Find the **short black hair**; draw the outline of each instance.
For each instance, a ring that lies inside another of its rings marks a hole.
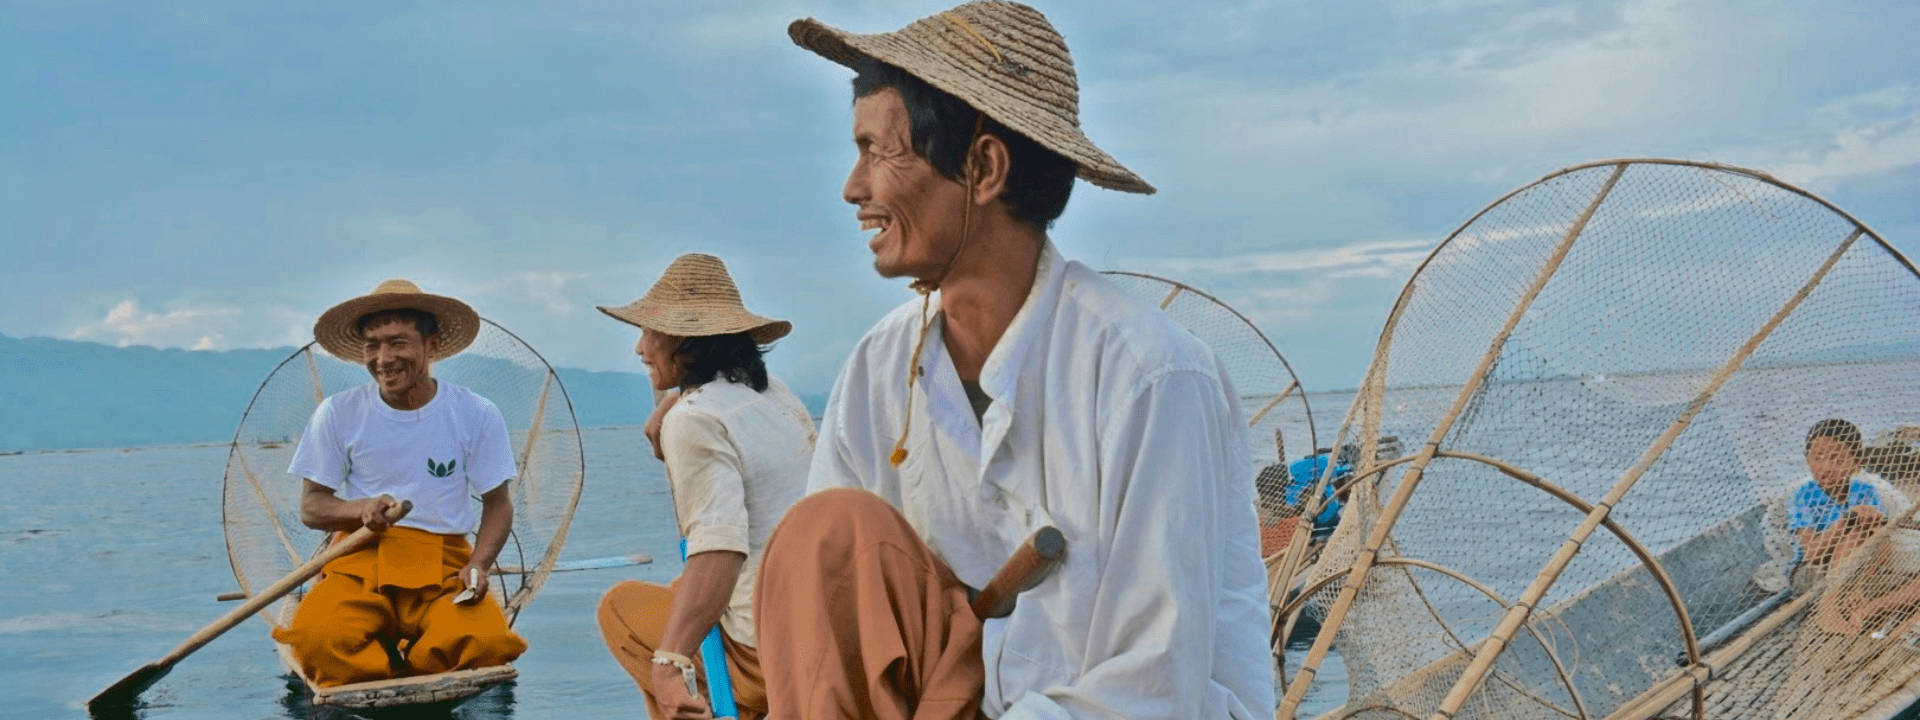
[[[769,382],[763,356],[768,349],[757,344],[747,332],[683,338],[673,351],[674,356],[685,360],[685,370],[678,384],[684,389],[696,387],[723,377],[729,381],[747,385],[757,392],[764,392]]]
[[[995,135],[1007,145],[1010,162],[1005,191],[1001,197],[1014,218],[1039,229],[1046,229],[1063,213],[1072,191],[1079,164],[990,118],[960,99],[895,66],[865,57],[854,66],[853,90],[856,101],[890,87],[899,93],[908,115],[910,142],[915,154],[928,160],[942,176],[962,183],[966,159],[976,122],[980,123],[981,133]]]
[[[409,308],[400,308],[377,311],[363,316],[358,320],[357,331],[364,337],[366,330],[391,322],[404,320],[411,323],[423,338],[435,335],[439,330],[437,316],[430,312]]]
[[[1806,438],[1806,451],[1810,451],[1812,443],[1818,438],[1831,438],[1844,444],[1856,458],[1861,454],[1863,445],[1862,434],[1856,425],[1843,419],[1829,418],[1820,421],[1813,425]]]

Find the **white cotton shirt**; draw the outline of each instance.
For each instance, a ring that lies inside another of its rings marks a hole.
[[[686,538],[688,556],[711,551],[732,551],[747,555],[720,624],[731,638],[750,647],[756,645],[752,611],[753,590],[766,541],[781,518],[803,493],[815,437],[810,412],[779,380],[771,378],[765,392],[755,392],[750,386],[717,379],[685,393],[662,420],[661,441],[680,532]]]
[[[1154,308],[1137,301],[1085,266],[1063,260],[1049,243],[1043,253],[1033,290],[982,368],[980,386],[994,400],[977,421],[936,325],[925,342],[905,462],[896,470],[888,461],[908,405],[906,377],[919,323],[919,299],[892,312],[864,337],[841,373],[826,411],[808,490],[847,486],[867,489],[893,503],[965,584],[980,589],[1033,530],[1054,524],[1067,539],[1066,563],[1049,578],[1021,595],[1011,616],[984,623],[985,713],[994,718],[1271,718],[1276,710],[1265,569],[1258,551],[1247,435],[1225,370],[1204,344]]]
[[[517,474],[508,432],[499,409],[490,401],[464,387],[439,379],[436,394],[424,407],[409,411],[395,409],[380,398],[377,385],[370,383],[328,397],[316,409],[305,430],[288,472],[335,490],[338,498],[352,500],[387,494],[414,502],[412,511],[395,524],[441,534],[469,534],[478,529],[474,496],[494,489]]]

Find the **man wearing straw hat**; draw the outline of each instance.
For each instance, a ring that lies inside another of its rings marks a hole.
[[[973,2],[920,20],[896,32],[857,36],[808,18],[788,28],[795,43],[853,69],[855,163],[844,188],[883,277],[909,277],[925,295],[887,315],[858,344],[834,386],[810,473],[809,496],[796,505],[768,543],[755,607],[772,717],[1270,718],[1275,710],[1264,569],[1258,553],[1248,440],[1224,369],[1200,341],[1086,267],[1060,257],[1045,232],[1062,211],[1076,176],[1104,188],[1149,194],[1153,188],[1092,144],[1079,129],[1077,83],[1064,41],[1038,11],[1010,2]],[[1066,538],[1065,564],[1022,595],[1005,619],[976,620],[967,603],[1033,531],[1050,524]]]
[[[487,574],[510,532],[512,509],[508,481],[517,474],[504,420],[496,405],[466,388],[432,377],[431,364],[463,351],[479,333],[480,316],[458,299],[425,293],[408,280],[387,280],[369,294],[340,303],[324,313],[313,328],[317,342],[332,356],[366,367],[374,382],[325,398],[309,421],[288,472],[304,479],[300,517],[308,527],[346,533],[364,525],[382,531],[376,543],[328,563],[321,579],[301,602],[289,627],[274,631],[275,639],[290,646],[307,677],[324,686],[498,665],[513,661],[528,644],[511,630],[498,604],[487,600]],[[413,502],[412,511],[390,527],[384,512],[401,499]],[[482,510],[477,519],[469,496],[480,494]],[[477,529],[477,543],[470,546],[466,536]]]
[[[689,254],[678,257],[642,298],[622,307],[598,306],[605,314],[643,330],[637,348],[656,391],[679,389],[678,399],[662,420],[659,439],[680,532],[686,540],[684,571],[671,587],[635,581],[617,583],[601,601],[597,619],[610,651],[640,688],[654,719],[709,717],[708,703],[689,692],[702,640],[718,622],[735,701],[743,720],[764,714],[767,708],[752,619],[753,591],[765,541],[780,518],[801,495],[815,434],[809,411],[779,380],[770,376],[762,359],[764,346],[790,333],[792,324],[748,312],[722,260],[711,255]]]

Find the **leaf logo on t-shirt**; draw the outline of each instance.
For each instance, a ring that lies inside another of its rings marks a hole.
[[[448,460],[444,464],[435,462],[432,458],[428,458],[428,464],[430,472],[433,476],[442,478],[450,476],[454,469],[457,460]]]

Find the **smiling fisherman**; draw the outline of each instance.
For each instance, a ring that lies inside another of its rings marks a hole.
[[[513,515],[508,481],[517,474],[505,423],[497,406],[469,389],[431,377],[431,364],[466,349],[480,330],[480,316],[458,299],[424,293],[408,280],[387,280],[367,295],[343,302],[324,313],[314,327],[316,341],[333,356],[364,365],[375,381],[326,398],[310,418],[288,472],[303,478],[301,520],[318,530],[345,532],[364,526],[383,531],[376,543],[328,563],[321,579],[301,602],[289,627],[274,632],[275,639],[290,645],[308,678],[325,686],[510,663],[528,644],[510,629],[499,606],[487,597],[486,575],[509,534]],[[398,499],[414,503],[411,512],[390,527],[383,514]],[[476,519],[470,496],[480,495],[482,510]],[[478,528],[478,545],[471,548],[465,536]]]
[[[808,18],[788,28],[796,44],[853,69],[855,162],[844,188],[882,276],[911,278],[923,295],[887,315],[858,343],[837,381],[824,415],[805,498],[791,510],[766,547],[754,608],[772,718],[1271,718],[1275,710],[1264,569],[1257,548],[1248,439],[1224,368],[1198,339],[1053,247],[1046,230],[1063,211],[1076,176],[1101,187],[1147,194],[1154,188],[1093,145],[1080,131],[1077,83],[1065,42],[1039,11],[1013,2],[974,2],[928,17],[890,34],[853,35]],[[1032,531],[1055,525],[1067,540],[1065,565],[1019,598],[1010,616],[982,622],[968,603]]]

